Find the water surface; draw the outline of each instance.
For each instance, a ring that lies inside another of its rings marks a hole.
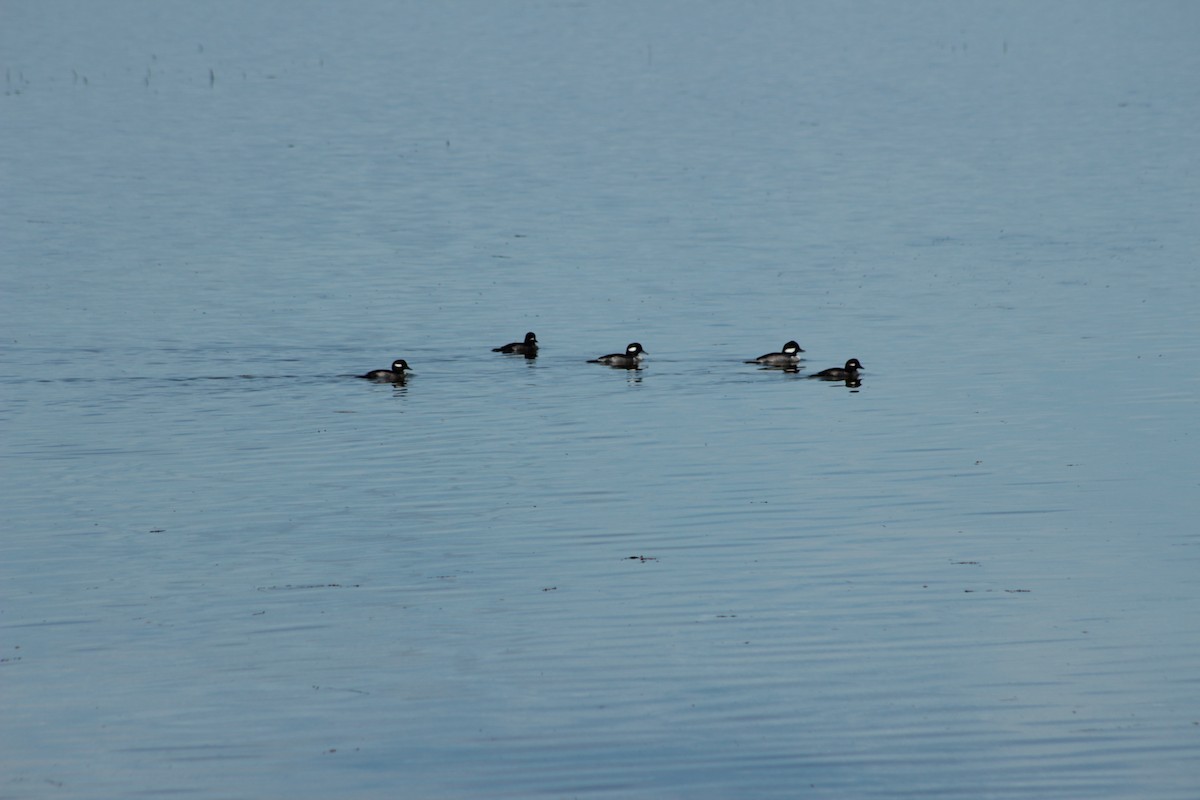
[[[1198,199],[1200,15],[1188,4],[599,3],[231,5],[119,2],[11,5],[3,28],[0,172],[9,202],[0,222],[0,457],[3,461],[0,622],[0,797],[785,797],[1194,798],[1200,789],[1200,591],[1197,587]],[[795,337],[808,352],[795,375],[741,363]],[[632,373],[584,362],[639,340],[651,356]],[[416,373],[401,387],[351,377],[403,356]],[[806,377],[854,356],[867,366],[858,388]],[[489,352],[529,329],[544,343],[536,361]]]

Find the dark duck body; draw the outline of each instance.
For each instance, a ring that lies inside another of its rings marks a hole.
[[[391,369],[385,369],[373,370],[358,377],[369,380],[380,382],[403,383],[407,378],[409,367],[406,361],[402,359],[398,359],[392,362]]]
[[[826,369],[814,374],[810,377],[826,380],[842,380],[846,381],[857,380],[859,371],[863,369],[862,365],[855,357],[846,361],[844,367],[837,367]]]
[[[526,332],[523,342],[514,342],[506,344],[500,347],[493,348],[492,351],[507,354],[519,354],[528,357],[536,357],[538,350],[538,341],[534,332]]]
[[[620,367],[630,369],[638,367],[645,353],[641,343],[633,342],[628,345],[624,353],[617,353],[605,355],[588,361],[588,363],[600,363],[615,367]]]
[[[747,362],[766,366],[785,367],[795,367],[800,360],[800,353],[805,352],[795,340],[786,343],[779,352],[768,353]]]

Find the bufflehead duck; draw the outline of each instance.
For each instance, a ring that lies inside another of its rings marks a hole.
[[[861,364],[856,358],[852,358],[845,362],[844,367],[838,367],[826,369],[812,375],[810,377],[826,380],[844,380],[846,381],[857,380],[859,370],[863,369]]]
[[[641,343],[633,342],[628,345],[624,353],[609,354],[588,361],[588,363],[601,363],[616,367],[637,368],[645,353]]]
[[[401,359],[396,359],[392,364],[390,370],[383,369],[377,370],[373,370],[359,377],[370,380],[381,382],[403,383],[406,379],[409,366],[405,360]]]
[[[745,363],[755,363],[767,366],[795,367],[800,359],[800,353],[805,352],[794,340],[786,343],[782,348],[782,352],[768,353]]]
[[[492,349],[493,352],[509,354],[519,354],[524,355],[528,358],[536,357],[538,349],[538,343],[537,338],[534,332],[526,332],[523,342],[514,342]]]

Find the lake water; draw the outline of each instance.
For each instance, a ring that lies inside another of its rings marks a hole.
[[[0,798],[432,798],[1198,798],[1200,790],[1200,6],[1186,2],[817,2],[6,3],[1,33],[0,460]],[[741,363],[795,337],[808,352],[798,374]],[[638,340],[650,354],[633,372],[585,362]],[[866,365],[860,388],[806,377],[853,356]],[[352,378],[401,356],[415,372],[403,387]],[[490,352],[529,329],[543,342],[536,361]]]

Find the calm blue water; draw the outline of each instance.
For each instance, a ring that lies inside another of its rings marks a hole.
[[[1200,455],[1200,225],[1200,8],[1190,3],[501,3],[200,4],[122,0],[105,4],[9,2],[0,31],[0,182],[7,202],[0,218],[0,797],[827,798],[1194,798],[1200,795]],[[742,364],[794,337],[808,352],[798,375]],[[635,373],[584,362],[637,339],[651,355]],[[867,366],[857,390],[805,377],[854,356]],[[400,356],[416,373],[402,388],[351,378]],[[489,352],[529,329],[544,343],[535,362]]]

